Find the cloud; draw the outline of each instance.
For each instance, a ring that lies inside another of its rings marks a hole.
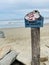
[[[15,4],[19,3],[44,3],[49,2],[49,0],[0,0],[0,3],[8,3],[12,4],[17,3]],[[24,5],[25,5],[26,4],[24,4]]]
[[[8,4],[15,4],[16,3],[17,4],[17,3],[23,3],[23,2],[26,2],[26,0],[0,0],[0,3],[8,3]],[[28,1],[28,0],[27,1]]]
[[[6,11],[4,10],[8,11],[6,10],[10,11],[11,9],[11,11],[15,9],[17,10],[18,9],[27,9],[40,8],[49,8],[49,0],[0,0],[0,11]]]

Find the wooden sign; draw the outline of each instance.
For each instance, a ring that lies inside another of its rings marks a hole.
[[[31,12],[26,15],[24,19],[25,19],[25,27],[33,27],[31,28],[43,27],[43,18],[38,11],[34,10],[36,11]]]
[[[38,11],[34,10],[33,12],[28,13],[25,17],[25,27],[31,27],[31,44],[32,46],[31,45],[32,49],[32,60],[31,65],[40,65],[40,27],[43,27],[43,18]]]

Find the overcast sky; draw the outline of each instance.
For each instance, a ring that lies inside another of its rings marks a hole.
[[[35,8],[49,8],[49,0],[0,0],[0,9],[3,9],[8,8],[6,9],[10,8],[9,9],[11,8],[22,9]]]
[[[29,9],[33,9],[31,10],[39,8],[37,9],[44,9],[48,11],[49,11],[49,0],[0,0],[0,19],[5,19],[8,18],[6,19],[12,18],[16,18],[16,17],[20,18],[18,17],[24,14],[25,11],[26,13],[25,9],[26,10],[28,11]],[[23,12],[19,10],[24,10]]]

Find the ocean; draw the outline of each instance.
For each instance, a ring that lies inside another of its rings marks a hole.
[[[21,19],[21,20],[9,21],[0,21],[0,28],[14,28],[21,27],[25,27],[25,23],[24,19]],[[49,19],[44,19],[43,23],[44,21],[44,24],[42,25],[49,23]]]
[[[25,27],[25,25],[24,16],[31,11],[36,10],[36,9],[27,9],[23,10],[20,10],[12,11],[12,13],[10,12],[4,12],[3,14],[3,11],[0,15],[0,28],[10,28],[21,27]],[[43,17],[44,17],[44,24],[49,23],[49,9],[37,9]]]

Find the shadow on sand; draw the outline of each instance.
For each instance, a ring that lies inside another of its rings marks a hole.
[[[17,60],[16,60],[10,65],[26,65],[22,63]]]

